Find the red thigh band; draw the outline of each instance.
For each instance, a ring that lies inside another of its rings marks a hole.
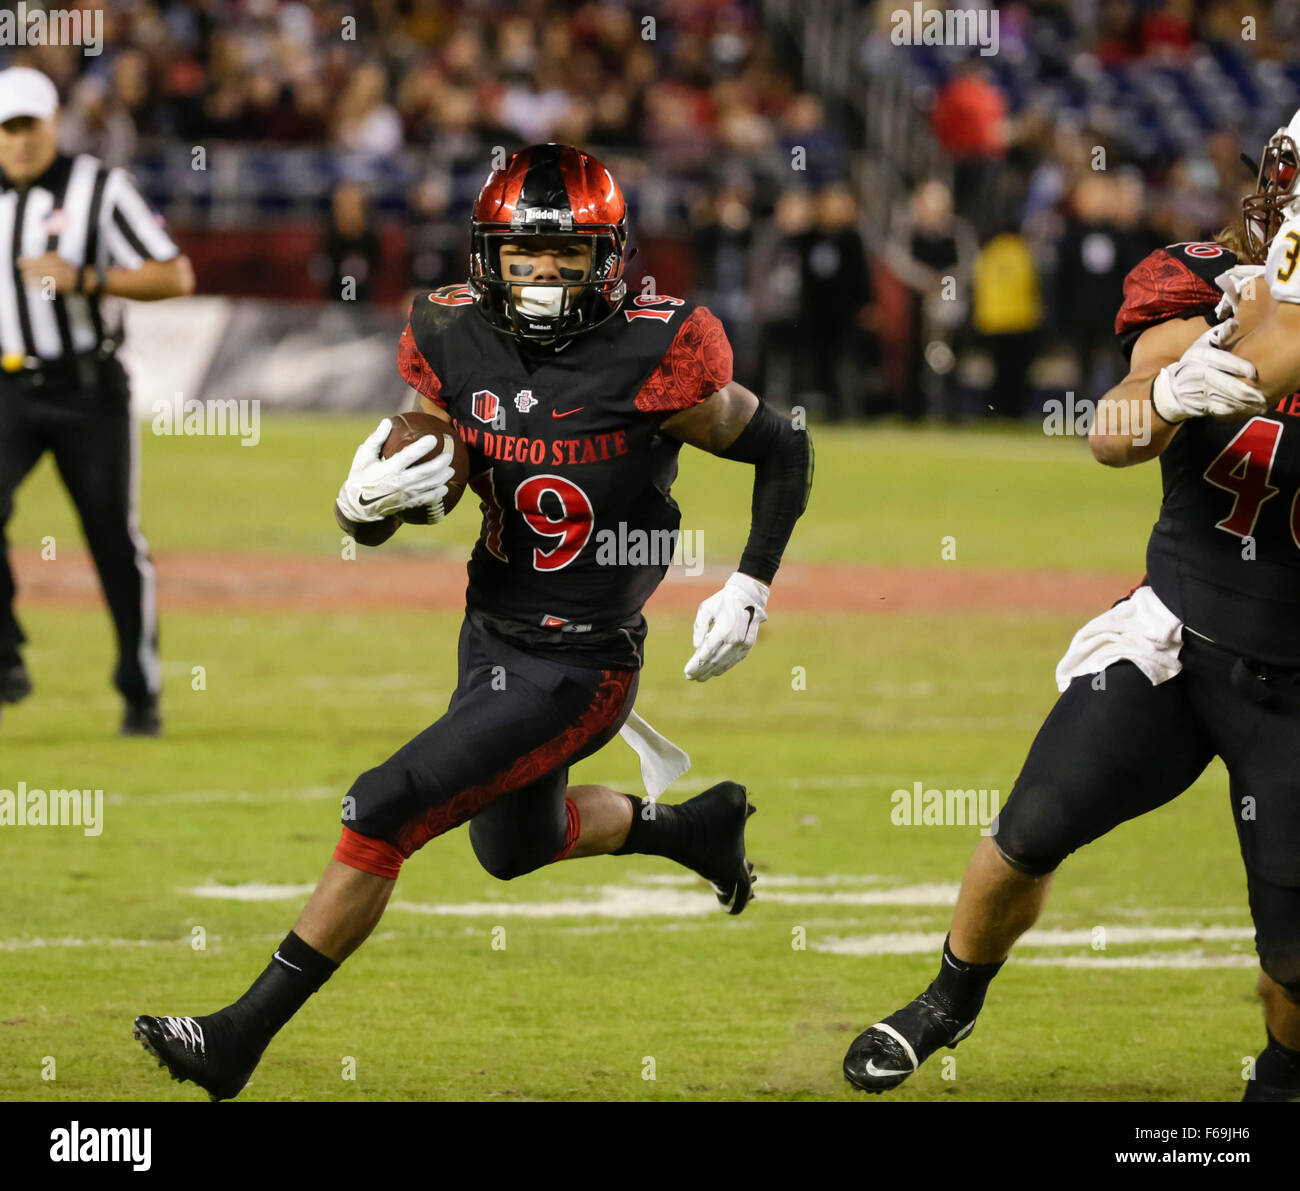
[[[348,866],[377,876],[394,879],[398,877],[404,858],[403,854],[392,844],[362,835],[345,826],[333,854],[333,858]]]

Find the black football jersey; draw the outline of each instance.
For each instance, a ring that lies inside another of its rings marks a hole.
[[[1164,495],[1160,515],[1150,537],[1147,554],[1148,581],[1158,596],[1189,628],[1245,657],[1277,665],[1300,665],[1300,394],[1286,397],[1264,415],[1240,419],[1197,417],[1184,420],[1160,459]],[[1116,329],[1127,352],[1143,329],[1167,319],[1201,315],[1215,323],[1214,308],[1222,295],[1212,279],[1237,263],[1235,255],[1216,243],[1177,244],[1151,254],[1128,275]]]
[[[481,501],[482,527],[468,566],[467,610],[471,618],[529,651],[596,666],[639,668],[646,627],[641,608],[665,575],[676,544],[680,514],[670,490],[677,471],[678,442],[659,431],[664,419],[705,399],[731,380],[732,352],[721,324],[706,308],[664,294],[635,297],[605,323],[554,348],[525,346],[490,327],[475,309],[468,289],[462,284],[416,296],[399,348],[399,372],[417,391],[446,410],[471,456],[470,485]]]

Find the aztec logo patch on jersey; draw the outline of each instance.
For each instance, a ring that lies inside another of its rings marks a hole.
[[[494,423],[497,419],[501,404],[500,400],[496,394],[489,390],[480,390],[473,393],[471,409],[474,417],[485,423]]]

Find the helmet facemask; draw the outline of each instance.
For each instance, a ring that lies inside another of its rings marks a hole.
[[[593,329],[616,312],[625,294],[623,237],[616,225],[574,225],[570,211],[556,212],[554,221],[536,218],[542,213],[535,209],[522,212],[510,225],[478,225],[472,237],[469,284],[478,301],[480,311],[496,329],[530,341],[543,342],[567,339]],[[509,274],[503,270],[501,248],[506,242],[529,250],[529,240],[537,240],[537,250],[553,246],[557,240],[579,240],[591,245],[590,264],[579,277],[530,283],[526,275]]]
[[[1261,262],[1266,259],[1269,246],[1283,222],[1292,213],[1287,210],[1300,199],[1295,190],[1300,170],[1300,149],[1286,130],[1280,129],[1267,144],[1261,157],[1256,192],[1243,200],[1242,211],[1247,243],[1254,259]]]

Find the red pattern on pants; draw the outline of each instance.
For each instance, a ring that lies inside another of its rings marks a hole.
[[[636,676],[635,671],[603,670],[593,698],[577,720],[552,739],[526,753],[482,783],[461,791],[445,802],[427,810],[403,824],[392,843],[361,835],[345,826],[333,857],[350,866],[380,876],[395,878],[403,861],[432,839],[463,824],[502,795],[518,790],[574,760],[587,744],[611,728],[618,721],[631,694]],[[561,855],[568,854],[576,840],[567,838]],[[576,821],[576,808],[568,826],[571,835]]]

